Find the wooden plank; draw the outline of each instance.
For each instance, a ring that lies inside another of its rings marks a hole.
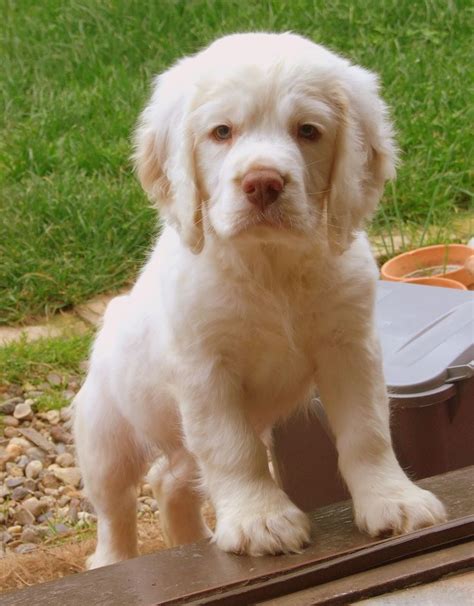
[[[438,579],[445,575],[471,568],[474,563],[474,542],[470,542],[409,558],[370,570],[341,578],[331,582],[277,598],[258,602],[258,606],[307,606],[312,603],[321,606],[336,606],[348,604],[366,598],[382,595],[407,586],[413,586],[422,583],[429,583]]]
[[[474,603],[474,571],[448,576],[437,581],[420,586],[420,585],[358,602],[358,606],[433,606],[437,605],[448,606],[472,606]]]
[[[48,606],[59,602],[66,606],[81,606],[85,604],[101,606],[149,606],[157,604],[179,604],[202,598],[209,595],[243,588],[305,569],[366,548],[372,548],[395,541],[406,540],[407,536],[377,541],[358,531],[353,524],[350,503],[346,502],[322,508],[312,515],[314,538],[312,544],[302,554],[259,558],[237,556],[224,553],[211,544],[201,543],[159,552],[95,570],[3,595],[0,604],[4,606]],[[421,485],[432,490],[442,498],[447,506],[449,519],[458,520],[473,512],[473,500],[474,466],[419,482]]]
[[[431,554],[433,549],[443,548],[466,538],[471,539],[470,544],[471,550],[474,538],[474,515],[465,518],[383,541],[346,554],[323,561],[318,561],[303,568],[272,576],[228,590],[223,589],[220,593],[214,592],[200,599],[193,599],[191,603],[200,605],[245,606],[273,596],[280,596],[318,585],[362,571],[366,571],[390,562],[409,557],[413,554],[427,551]],[[474,563],[474,558],[470,562],[461,564],[465,568]],[[445,572],[453,570],[448,567]],[[173,605],[179,602],[168,602]]]

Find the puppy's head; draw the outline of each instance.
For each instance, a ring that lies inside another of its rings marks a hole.
[[[373,211],[383,191],[384,182],[395,174],[395,151],[385,105],[379,97],[377,79],[374,75],[302,37],[290,34],[237,34],[220,39],[195,56],[183,59],[157,79],[151,101],[142,114],[136,133],[135,159],[139,177],[144,188],[158,203],[167,220],[176,226],[184,242],[196,253],[204,244],[204,225],[220,238],[288,236],[313,237],[318,226],[325,224],[330,245],[338,252],[344,251],[351,242],[353,234]]]

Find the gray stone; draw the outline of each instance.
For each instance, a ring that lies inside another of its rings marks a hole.
[[[82,500],[81,498],[79,510],[86,513],[95,514],[95,512],[94,508],[88,499],[84,498]]]
[[[6,472],[8,473],[9,477],[23,477],[23,469],[16,464],[14,463],[8,462],[5,467],[6,467]]]
[[[70,467],[74,465],[74,457],[69,453],[65,452],[61,454],[59,454],[56,458],[56,463],[62,467]]]
[[[17,461],[16,463],[20,468],[24,469],[27,465],[29,461],[27,456],[25,455],[21,455]]]
[[[97,521],[97,517],[93,514],[84,511],[80,511],[78,514],[79,521],[84,521],[88,523],[95,522]]]
[[[15,418],[19,420],[23,420],[32,417],[32,411],[31,404],[27,399],[25,402],[17,404],[13,413]]]
[[[62,377],[56,373],[52,373],[48,374],[47,379],[50,384],[50,385],[57,386],[62,385],[63,381]]]
[[[18,535],[21,533],[22,529],[22,527],[21,526],[16,524],[17,525],[13,525],[7,528],[7,532],[12,535]]]
[[[20,540],[24,543],[37,543],[41,541],[41,538],[36,530],[32,527],[26,527],[23,531],[20,536]]]
[[[37,482],[34,480],[29,478],[27,479],[26,479],[23,485],[24,487],[25,488],[31,492],[33,492],[35,491],[37,487]]]
[[[55,452],[55,448],[53,443],[49,441],[41,434],[33,428],[21,428],[19,431],[31,442],[43,450],[47,452]]]
[[[15,437],[10,440],[9,445],[14,445],[20,447],[22,450],[22,455],[29,448],[32,446],[32,445],[29,440],[25,439],[25,437],[21,436],[17,436],[19,437]],[[7,449],[8,451],[8,446]]]
[[[68,528],[65,524],[59,523],[53,525],[53,532],[56,534],[64,534],[70,532],[70,528]]]
[[[40,501],[46,509],[53,509],[57,500],[54,497],[45,495],[40,498]]]
[[[62,442],[66,444],[70,444],[73,442],[73,438],[71,434],[62,428],[62,427],[58,425],[51,428],[50,434],[54,441],[58,442]]]
[[[10,443],[6,446],[5,450],[6,454],[10,457],[10,461],[15,459],[23,454],[24,450],[20,445],[11,442],[16,439],[17,438],[11,438]]]
[[[59,489],[51,488],[45,488],[44,491],[45,495],[50,496],[56,498],[60,493],[59,494]]]
[[[23,501],[22,506],[26,509],[36,518],[42,514],[47,510],[48,506],[47,504],[41,501],[35,497],[31,497]]]
[[[72,499],[68,512],[67,517],[71,524],[76,524],[79,518],[78,517],[79,507],[79,503],[78,499],[74,499],[73,501]]]
[[[150,497],[153,496],[153,493],[151,485],[147,483],[144,483],[141,487],[141,495]]]
[[[13,538],[11,534],[6,531],[4,531],[0,536],[0,541],[5,544],[10,542]]]
[[[31,552],[37,549],[37,545],[32,543],[24,543],[19,545],[15,548],[15,552],[19,554],[23,554]]]
[[[149,512],[150,510],[149,506],[144,502],[138,502],[137,507],[137,511],[142,514]]]
[[[66,421],[70,420],[72,418],[73,412],[73,407],[70,405],[64,407],[60,410],[60,414],[61,420]]]
[[[34,523],[35,519],[33,515],[29,510],[24,507],[20,506],[15,513],[14,517],[16,523],[23,526],[30,525]]]
[[[54,409],[53,409],[46,412],[46,417],[48,422],[52,425],[56,425],[59,423],[60,419],[60,414],[58,410]]]
[[[5,438],[10,439],[14,437],[18,436],[18,430],[14,427],[6,426],[4,430],[4,434]],[[17,420],[12,417],[10,418],[14,419],[16,422]]]
[[[23,485],[23,484],[25,480],[23,477],[10,477],[5,480],[5,484],[8,488],[13,489],[19,486]]]
[[[27,465],[25,470],[25,474],[27,478],[33,479],[38,478],[40,474],[43,469],[43,465],[41,461],[39,460],[31,460]]]
[[[71,485],[77,487],[78,487],[81,481],[81,473],[78,467],[70,467],[68,468],[59,468],[53,470],[54,475],[65,484]]]
[[[59,482],[55,475],[51,472],[46,472],[40,480],[44,487],[47,488],[51,488],[53,489],[58,487],[59,486]]]
[[[6,465],[11,458],[11,456],[9,454],[2,450],[2,452],[0,454],[0,467],[1,473],[4,473],[5,468],[6,470]]]
[[[155,512],[159,510],[158,502],[154,499],[151,499],[149,505],[152,512]]]
[[[43,450],[37,447],[37,446],[33,446],[27,450],[25,454],[29,457],[30,461],[37,460],[44,464],[47,458],[47,453]]]
[[[12,398],[10,399],[5,401],[0,404],[0,413],[6,415],[12,415],[15,409],[16,404],[20,402],[21,402],[21,398]]]
[[[17,418],[13,417],[15,416],[5,415],[2,420],[4,425],[9,428],[13,428],[17,427],[20,423],[20,422]]]
[[[11,498],[15,501],[20,501],[22,500],[30,494],[29,490],[28,490],[23,486],[18,486],[12,491]]]
[[[59,497],[57,503],[59,507],[64,507],[70,502],[71,498],[67,495],[63,495]]]
[[[41,538],[43,538],[47,537],[49,529],[49,526],[39,525],[38,524],[35,528],[36,531]]]

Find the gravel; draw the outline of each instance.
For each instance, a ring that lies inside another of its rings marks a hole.
[[[92,506],[81,493],[82,483],[80,471],[75,458],[72,430],[72,411],[70,406],[57,410],[42,411],[37,409],[37,401],[53,389],[62,389],[63,396],[71,401],[80,386],[77,377],[69,378],[50,372],[45,383],[38,386],[8,386],[9,391],[0,396],[0,558],[10,553],[28,553],[57,538],[71,535],[80,530],[94,526],[96,519]],[[137,507],[139,517],[146,516],[158,516],[158,505],[152,494],[150,485],[144,483],[140,489]]]
[[[24,419],[31,418],[33,414],[31,405],[33,402],[32,398],[25,401],[17,404],[14,411],[13,415],[16,419],[20,421]]]

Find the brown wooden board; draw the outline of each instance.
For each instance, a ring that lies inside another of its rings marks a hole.
[[[345,605],[366,598],[382,595],[399,589],[432,582],[448,574],[457,573],[462,573],[473,568],[474,562],[474,544],[473,541],[416,556],[360,573],[341,578],[321,585],[273,599],[258,602],[258,606],[307,606],[312,603],[321,606],[334,606]],[[456,606],[460,606],[459,601]]]
[[[397,561],[421,552],[430,552],[434,549],[442,548],[470,538],[469,546],[474,542],[474,516],[467,517],[438,526],[434,529],[426,529],[382,542],[327,560],[319,561],[299,569],[294,569],[285,573],[275,574],[270,578],[264,578],[252,583],[228,590],[223,589],[220,593],[214,592],[200,599],[193,600],[192,604],[234,606],[253,604],[260,600],[295,592],[362,571],[367,571],[393,561]],[[453,568],[444,568],[444,573],[458,569],[454,564]],[[461,567],[467,568],[471,563],[463,561]],[[171,602],[174,604],[187,602]]]
[[[257,590],[262,584],[279,588],[276,593],[265,593],[265,599],[308,587],[315,583],[320,583],[360,571],[362,566],[367,569],[417,553],[464,541],[472,530],[472,518],[467,518],[473,511],[474,466],[419,482],[421,485],[434,491],[447,505],[450,523],[383,541],[374,540],[358,531],[353,524],[350,503],[346,502],[322,508],[312,515],[314,541],[302,554],[259,558],[236,556],[224,553],[213,545],[202,543],[159,552],[88,572],[3,595],[0,599],[1,606],[48,606],[59,603],[68,606],[96,605],[101,606],[148,606],[162,604],[213,603],[224,603],[249,604],[263,598],[260,592],[250,597],[249,589]],[[239,602],[235,597],[247,593],[247,597]],[[292,587],[286,582],[292,574],[294,579]],[[352,566],[355,561],[360,568]]]

